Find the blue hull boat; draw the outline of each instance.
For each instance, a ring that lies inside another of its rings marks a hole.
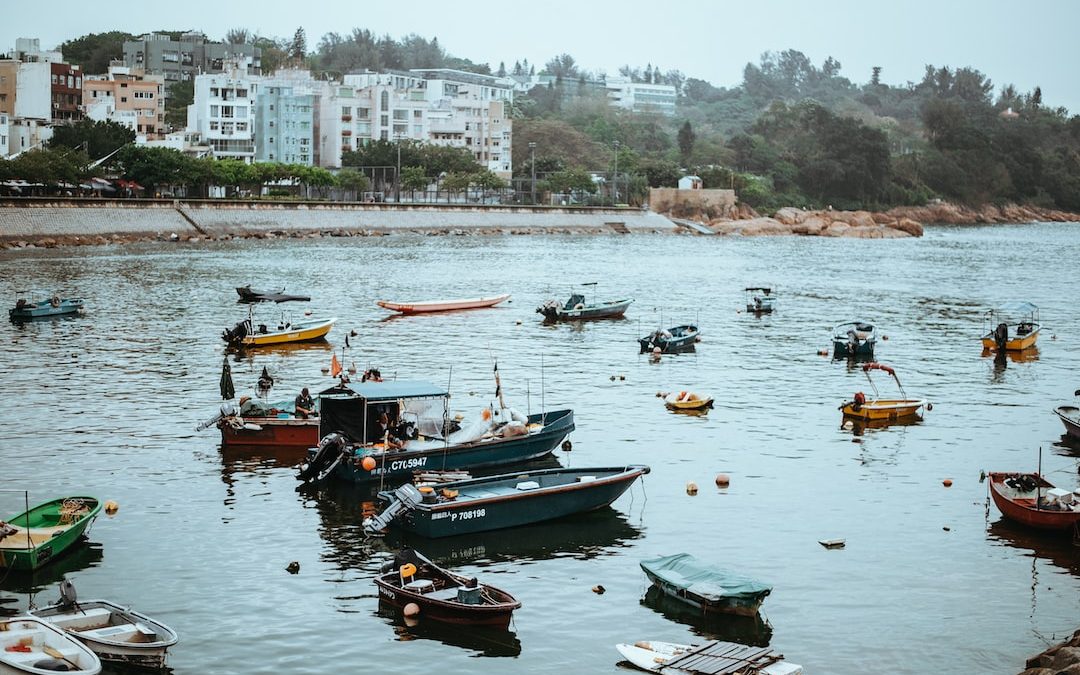
[[[84,300],[75,298],[67,298],[61,299],[57,295],[49,299],[36,302],[30,302],[24,299],[19,299],[15,307],[9,310],[9,318],[14,321],[21,321],[58,316],[78,314],[84,310]]]

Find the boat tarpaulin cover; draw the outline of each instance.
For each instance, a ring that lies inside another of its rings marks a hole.
[[[769,594],[773,590],[771,586],[755,579],[733,573],[703,562],[686,552],[642,561],[640,564],[643,569],[667,583],[712,601],[718,601],[725,598],[740,599],[748,599]]]

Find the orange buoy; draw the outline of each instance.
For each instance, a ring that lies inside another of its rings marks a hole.
[[[716,476],[715,482],[718,487],[728,487],[730,484],[730,477],[726,474],[721,473]]]
[[[117,502],[113,500],[109,500],[105,502],[104,509],[107,515],[111,517],[117,513],[119,506]]]
[[[943,485],[948,488],[952,486],[953,482],[951,479],[947,478],[943,480]]]
[[[366,456],[362,459],[361,464],[362,468],[367,471],[371,471],[375,469],[377,464],[373,457],[370,456]]]
[[[886,341],[889,339],[887,335],[883,334],[882,336],[882,340],[885,341]]]
[[[822,350],[818,350],[817,354],[820,356],[826,356],[828,355],[828,351],[824,349],[820,349]]]
[[[698,487],[696,483],[692,481],[689,481],[686,486],[686,490],[687,494],[692,496],[697,494],[698,490]]]
[[[403,612],[405,616],[410,618],[418,616],[420,613],[420,607],[415,603],[409,603],[405,605]]]
[[[492,414],[490,409],[484,409],[481,414],[483,420],[488,422],[491,418]]]

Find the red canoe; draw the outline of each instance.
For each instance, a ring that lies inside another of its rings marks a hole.
[[[494,306],[510,298],[510,293],[496,296],[466,299],[401,303],[386,301],[377,301],[377,305],[386,309],[406,314],[411,314],[482,308]]]
[[[1006,518],[1029,527],[1047,530],[1064,530],[1073,528],[1080,520],[1080,495],[1057,488],[1036,473],[1011,473],[995,472],[989,474],[991,495],[997,507]]]

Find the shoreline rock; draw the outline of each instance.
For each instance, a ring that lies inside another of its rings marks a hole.
[[[1055,675],[1080,673],[1080,629],[1073,633],[1072,637],[1043,651],[1027,660],[1025,668],[1019,675]]]

